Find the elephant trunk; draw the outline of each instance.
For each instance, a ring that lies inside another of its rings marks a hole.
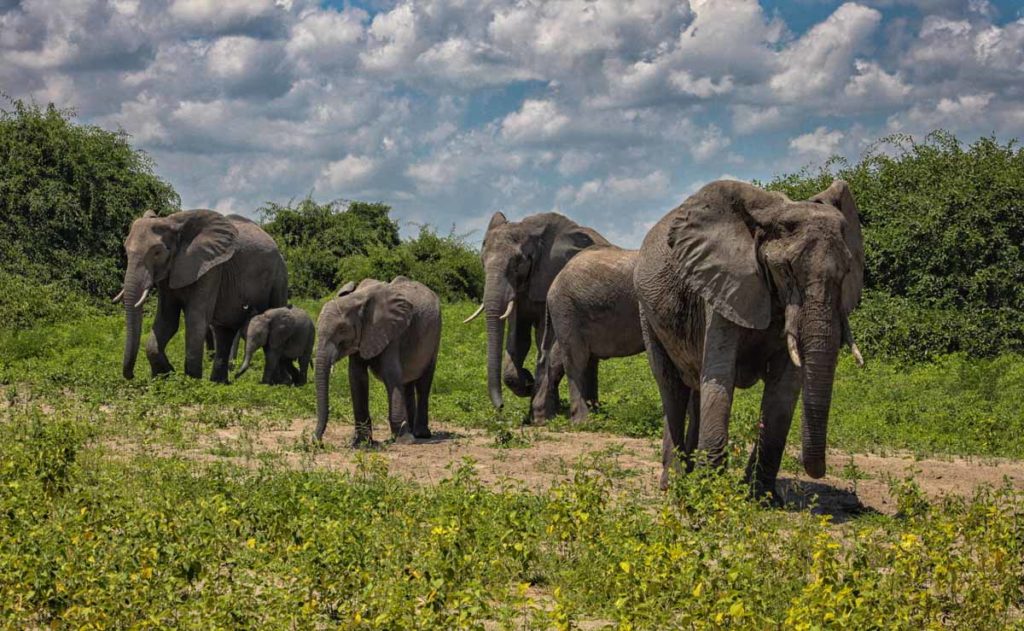
[[[502,384],[501,379],[503,354],[504,326],[503,315],[506,311],[513,293],[509,284],[500,271],[488,271],[485,286],[485,294],[483,302],[488,342],[487,351],[487,379],[489,395],[493,406],[498,409],[503,407]]]
[[[337,354],[335,345],[325,341],[318,350],[315,360],[315,380],[317,408],[317,423],[314,435],[316,440],[320,441],[325,431],[329,414],[329,382],[332,366]]]
[[[249,369],[252,357],[256,349],[256,344],[247,343],[243,362],[235,375],[236,379],[240,377]]]
[[[134,369],[140,343],[143,317],[142,299],[148,291],[152,282],[152,277],[143,266],[130,263],[125,276],[121,299],[125,310],[126,322],[126,333],[122,367],[122,374],[125,379],[132,379],[134,375]]]
[[[820,304],[805,306],[802,321],[800,340],[803,363],[802,377],[803,385],[802,461],[806,472],[811,478],[820,478],[825,475],[826,463],[826,440],[828,419],[841,333],[838,315],[834,310]]]

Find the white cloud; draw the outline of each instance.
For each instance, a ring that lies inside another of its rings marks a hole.
[[[738,134],[747,134],[775,128],[783,121],[783,114],[778,106],[758,107],[742,104],[738,104],[731,107],[733,130]]]
[[[328,163],[323,169],[317,183],[317,187],[339,192],[358,186],[366,182],[368,178],[374,174],[378,165],[374,159],[364,156],[357,156],[349,154],[340,160]]]
[[[812,132],[803,134],[791,139],[788,147],[800,156],[805,158],[822,159],[837,153],[845,136],[843,132],[836,130],[830,130],[821,125]]]
[[[699,140],[691,149],[694,158],[699,162],[704,162],[714,157],[731,144],[731,139],[724,135],[718,127],[714,125],[710,125],[701,135]]]
[[[501,123],[502,135],[514,142],[526,142],[550,139],[564,129],[569,123],[569,117],[559,112],[558,107],[554,102],[547,100],[526,100],[518,111],[508,114]]]

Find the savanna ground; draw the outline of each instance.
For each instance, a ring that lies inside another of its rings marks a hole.
[[[1010,354],[986,361],[950,356],[934,363],[902,366],[877,360],[858,370],[845,354],[837,377],[829,435],[829,476],[819,481],[807,480],[793,456],[783,462],[784,509],[770,509],[749,499],[739,479],[757,422],[758,390],[741,392],[733,409],[731,469],[723,476],[690,475],[675,481],[668,492],[658,492],[660,418],[658,396],[642,355],[601,365],[602,408],[582,430],[560,418],[543,428],[523,426],[529,402],[508,396],[506,412],[496,416],[484,391],[483,326],[459,324],[475,305],[460,302],[444,308],[446,326],[431,408],[434,439],[410,447],[387,444],[372,452],[350,450],[351,411],[343,362],[333,371],[331,420],[322,448],[308,439],[315,415],[313,389],[259,386],[260,365],[228,387],[182,377],[120,379],[123,318],[89,311],[69,322],[0,332],[0,421],[5,437],[0,446],[0,612],[7,627],[118,628],[136,627],[269,628],[825,628],[1024,627],[1024,358]],[[371,387],[376,438],[386,439],[386,403],[379,382]],[[182,333],[168,349],[173,364],[182,365]],[[797,446],[798,419],[789,442]],[[142,355],[138,375],[149,373]],[[313,315],[319,304],[302,302]]]

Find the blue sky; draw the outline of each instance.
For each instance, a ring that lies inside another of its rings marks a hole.
[[[319,3],[305,0],[0,0],[0,92],[77,109],[83,121],[125,130],[156,160],[158,172],[178,189],[185,207],[209,207],[251,215],[264,202],[304,197],[385,200],[408,232],[419,222],[462,232],[481,229],[495,209],[514,217],[554,209],[593,226],[621,245],[636,246],[652,223],[705,182],[722,177],[758,179],[820,163],[835,153],[856,160],[875,139],[897,131],[920,136],[935,128],[949,129],[965,140],[992,134],[1004,139],[1024,135],[1024,5],[1016,0],[561,0],[404,0]]]

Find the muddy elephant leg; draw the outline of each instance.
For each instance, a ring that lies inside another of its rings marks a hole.
[[[152,331],[146,342],[146,355],[151,367],[152,377],[173,372],[173,368],[166,355],[165,350],[169,341],[176,333],[179,327],[181,311],[179,304],[169,298],[164,300],[162,296],[158,303],[157,312]]]
[[[758,435],[746,468],[745,480],[750,484],[755,495],[764,496],[771,492],[773,503],[779,503],[781,499],[775,486],[786,442],[800,389],[800,370],[794,366],[786,353],[778,353],[770,362],[762,400]]]
[[[213,327],[215,338],[215,354],[211,374],[211,380],[224,383],[228,382],[229,356],[232,343],[236,335],[236,330],[223,327]]]
[[[415,382],[416,396],[416,413],[415,422],[413,426],[413,435],[417,438],[431,438],[431,433],[429,427],[429,397],[436,364],[436,360],[434,360],[419,379]]]
[[[698,450],[704,452],[707,465],[722,469],[726,464],[729,422],[734,391],[735,368],[739,335],[739,327],[713,312],[706,327],[700,386],[701,402]]]
[[[533,395],[534,385],[534,376],[523,366],[531,345],[532,322],[528,319],[520,317],[515,312],[509,320],[509,333],[506,345],[506,353],[503,359],[502,371],[504,384],[518,397],[527,397]]]
[[[649,327],[645,319],[640,318],[650,367],[658,387],[663,409],[662,472],[659,485],[662,490],[667,489],[672,475],[679,475],[684,472],[680,457],[685,452],[684,435],[687,408],[691,394],[690,388],[685,385],[681,375],[665,349]]]
[[[355,435],[353,441],[353,447],[370,446],[374,444],[372,436],[372,422],[369,409],[369,377],[367,364],[353,355],[349,357],[348,373],[355,426]]]

